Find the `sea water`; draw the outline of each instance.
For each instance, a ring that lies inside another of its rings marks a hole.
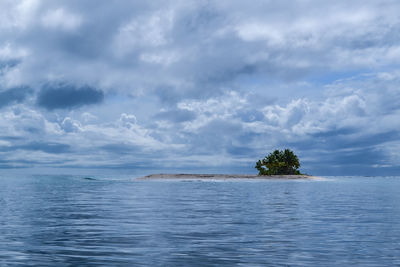
[[[0,265],[71,266],[91,266],[95,265],[126,266],[144,265],[149,266],[317,266],[400,266],[400,177],[327,177],[323,180],[157,181],[138,181],[131,177],[97,176],[93,177],[52,175],[11,176],[4,175],[0,177]]]

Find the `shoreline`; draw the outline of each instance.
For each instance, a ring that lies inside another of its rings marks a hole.
[[[179,179],[186,180],[216,180],[237,179],[248,179],[255,180],[278,179],[314,179],[319,177],[307,175],[268,175],[262,176],[250,174],[152,174],[145,176],[135,179],[138,180],[181,180]]]

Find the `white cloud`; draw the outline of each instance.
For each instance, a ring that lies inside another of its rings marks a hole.
[[[0,46],[0,61],[16,60],[20,60],[27,56],[28,52],[24,49],[15,47],[9,43],[7,43],[2,46]]]
[[[24,30],[34,24],[35,18],[40,5],[40,0],[20,0],[16,1],[10,0],[5,0],[0,2],[0,31],[2,30],[7,33],[11,31],[15,31]]]
[[[85,123],[94,122],[98,119],[96,116],[88,112],[83,112],[81,115],[82,118]]]
[[[41,138],[57,144],[68,144],[69,148],[58,147],[76,155],[74,164],[82,163],[95,165],[104,162],[118,163],[118,157],[112,156],[120,150],[124,163],[137,159],[151,163],[153,153],[168,158],[170,167],[186,157],[194,161],[190,164],[214,164],[219,157],[242,164],[263,150],[288,144],[305,150],[314,149],[327,154],[331,151],[348,150],[375,149],[393,159],[393,152],[387,143],[396,148],[400,102],[398,63],[400,63],[399,2],[386,0],[384,5],[376,1],[337,1],[329,3],[318,1],[255,1],[250,5],[241,1],[130,1],[126,2],[90,1],[6,1],[0,1],[0,92],[13,86],[30,85],[32,94],[12,106],[4,105],[0,117],[0,135],[5,136],[18,136],[29,142],[39,142]],[[85,106],[49,112],[36,107],[37,92],[50,81],[89,86],[105,93],[101,105]],[[33,153],[40,160],[50,162],[51,158],[44,148]],[[21,141],[11,139],[2,144],[21,148]],[[22,154],[6,151],[7,158],[17,160]],[[314,157],[309,153],[305,157],[310,160]],[[62,152],[55,157],[63,160]],[[377,166],[385,165],[378,161]]]
[[[132,114],[130,114],[122,113],[119,119],[120,124],[124,127],[128,128],[129,129],[135,126],[137,121],[136,116]]]
[[[144,62],[150,63],[159,64],[166,66],[167,66],[176,62],[179,61],[180,57],[178,53],[160,51],[162,52],[150,53],[144,53],[140,55],[140,59]]]
[[[168,42],[167,34],[172,25],[173,19],[173,12],[164,9],[161,13],[156,11],[153,15],[148,15],[141,17],[132,19],[130,22],[120,27],[114,41],[115,52],[117,56],[124,56],[140,48],[155,47],[165,46]]]
[[[82,18],[79,15],[71,13],[67,11],[62,8],[58,8],[56,9],[47,11],[42,18],[42,24],[47,28],[61,29],[69,31],[74,30],[80,26],[82,22]]]
[[[72,119],[70,117],[66,117],[62,122],[61,125],[60,125],[63,130],[68,133],[73,132],[78,132],[82,130],[80,122]]]
[[[255,41],[264,40],[268,41],[273,45],[281,45],[285,43],[285,38],[284,34],[285,34],[282,30],[271,25],[260,23],[246,23],[237,27],[237,30],[239,37],[246,41]]]

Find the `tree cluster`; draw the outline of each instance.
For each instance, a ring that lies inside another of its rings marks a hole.
[[[284,150],[276,150],[268,155],[264,159],[257,161],[255,168],[259,171],[259,175],[299,175],[302,173],[297,169],[301,166],[297,156],[289,149]]]

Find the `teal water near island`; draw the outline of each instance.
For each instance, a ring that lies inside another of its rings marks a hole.
[[[348,266],[352,264],[360,266],[400,266],[400,177],[328,177],[324,180],[315,180],[179,181],[137,181],[129,176],[0,175],[0,265],[69,266],[96,266],[100,265],[119,266],[233,266],[237,265],[246,266]]]

